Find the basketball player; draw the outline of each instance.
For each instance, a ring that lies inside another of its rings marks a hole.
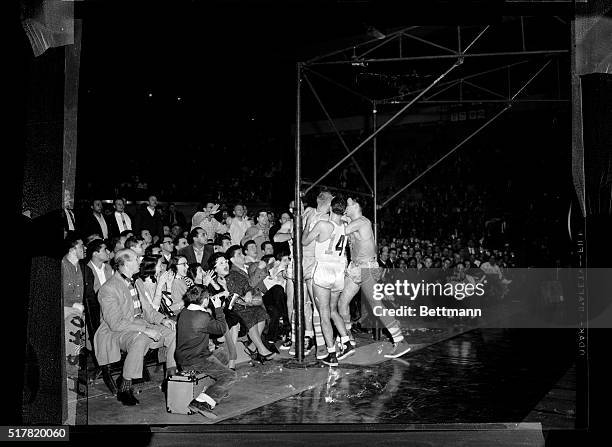
[[[314,255],[314,241],[308,245],[303,247],[302,269],[305,283],[306,297],[304,305],[305,325],[305,342],[304,355],[310,354],[315,346],[316,339],[317,358],[321,359],[327,357],[327,351],[325,347],[325,341],[321,330],[320,317],[316,307],[312,305],[314,299],[312,279],[312,275],[315,262]],[[317,197],[317,209],[309,207],[304,210],[302,203],[303,230],[307,228],[307,222],[310,217],[310,231],[319,220],[328,220],[331,201],[333,197],[329,191],[322,190]],[[287,294],[289,314],[292,321],[292,341],[295,341],[295,328],[291,314],[293,307],[293,263],[290,263],[288,270]],[[292,236],[287,236],[289,226],[287,221],[281,228],[274,238],[274,242],[281,242],[288,241],[292,251]],[[291,356],[295,354],[293,345],[289,352]]]
[[[337,305],[340,294],[344,287],[344,277],[347,263],[346,252],[347,238],[345,232],[345,225],[342,220],[346,207],[346,200],[341,197],[334,197],[331,202],[331,214],[329,220],[319,220],[315,225],[311,227],[312,220],[317,217],[313,214],[308,217],[303,236],[302,245],[307,246],[314,242],[314,253],[315,263],[312,275],[314,297],[316,306],[319,312],[322,330],[327,350],[327,356],[321,360],[325,364],[331,366],[338,366],[338,360],[347,356],[354,351],[346,332],[344,322],[337,310]],[[339,357],[336,356],[336,350],[332,325],[332,319],[341,336],[341,340],[344,344]]]
[[[317,209],[307,209],[303,218],[305,223],[304,230],[311,231],[318,222],[322,220],[327,222],[330,218],[330,208],[333,196],[329,191],[322,190],[317,197]],[[313,272],[315,264],[315,241],[305,245],[302,239],[303,251],[303,270],[309,302],[314,302],[315,297],[313,289]],[[321,328],[320,315],[315,305],[312,316],[314,333],[316,337],[317,359],[322,359],[327,357],[328,353],[325,347],[326,343]],[[309,341],[307,345],[309,353],[316,343]]]
[[[361,288],[367,301],[372,308],[380,303],[373,299],[373,286],[380,277],[380,271],[377,259],[377,253],[371,221],[362,215],[362,209],[358,199],[348,198],[345,214],[345,219],[348,223],[345,230],[348,237],[351,256],[351,261],[346,271],[345,285],[339,300],[338,308],[347,329],[350,333],[351,325],[349,303]],[[412,349],[405,340],[401,332],[399,322],[394,318],[386,315],[379,317],[380,320],[390,333],[393,340],[393,350],[383,356],[389,358],[398,358]],[[354,338],[350,342],[354,345]]]

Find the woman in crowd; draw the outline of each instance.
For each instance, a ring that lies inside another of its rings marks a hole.
[[[175,315],[184,307],[183,302],[183,297],[188,288],[194,285],[194,281],[188,276],[188,271],[189,267],[186,258],[182,256],[175,256],[170,259],[168,267],[168,273],[162,282],[160,277],[160,287],[156,293],[162,295],[166,304]]]
[[[137,283],[140,282],[145,293],[145,295],[149,302],[155,310],[159,310],[161,298],[161,285],[166,282],[159,281],[162,274],[162,257],[159,255],[145,255],[140,264],[140,271],[136,280]],[[160,289],[158,294],[158,289]]]
[[[266,321],[269,317],[263,304],[262,295],[253,288],[267,275],[267,271],[258,269],[258,274],[250,277],[245,262],[245,257],[242,251],[242,247],[238,245],[234,245],[227,250],[226,256],[231,263],[229,273],[226,278],[227,284],[227,288],[235,302],[232,308],[240,317],[244,322],[248,330],[248,334],[250,339],[257,349],[254,351],[245,346],[245,349],[252,358],[256,358],[261,362],[274,359],[277,355],[266,347],[262,340],[262,333],[265,327]]]
[[[226,278],[229,273],[229,263],[223,253],[215,253],[209,260],[209,266],[214,272],[214,276],[208,285],[208,289],[210,296],[215,296],[220,298],[223,303],[223,310],[227,324],[228,330],[224,335],[225,342],[227,347],[229,362],[228,368],[235,370],[235,363],[237,359],[237,355],[236,346],[241,326],[241,319],[237,313],[232,309],[233,305],[228,292]],[[244,331],[246,334],[246,327],[243,322]]]

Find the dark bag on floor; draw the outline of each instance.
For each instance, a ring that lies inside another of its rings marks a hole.
[[[167,412],[177,414],[195,414],[188,407],[191,401],[201,393],[207,387],[215,382],[203,372],[186,371],[169,377],[167,387]]]

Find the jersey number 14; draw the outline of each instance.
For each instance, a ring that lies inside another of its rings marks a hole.
[[[336,245],[334,247],[334,241],[333,237],[330,241],[328,248],[325,252],[325,254],[330,255],[334,254],[334,251],[338,252],[338,256],[341,256],[343,252],[344,248],[345,235],[341,235]]]

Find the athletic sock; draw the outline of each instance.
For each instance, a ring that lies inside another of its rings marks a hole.
[[[334,354],[336,353],[336,349],[335,346],[331,346],[333,347],[327,347],[327,352],[330,353],[334,353]]]
[[[321,326],[321,322],[319,313],[315,311],[313,311],[313,326],[315,337],[317,347],[318,346],[325,346],[325,340],[322,331]]]
[[[350,339],[350,337],[348,336],[343,336],[340,338],[340,342],[343,344],[349,341]]]
[[[204,402],[208,403],[213,409],[216,405],[216,401],[213,398],[206,394],[207,393],[202,392],[201,394],[196,397],[196,400],[200,402]]]
[[[127,379],[123,377],[122,378],[121,383],[121,387],[120,392],[129,391],[132,385],[132,379]]]

